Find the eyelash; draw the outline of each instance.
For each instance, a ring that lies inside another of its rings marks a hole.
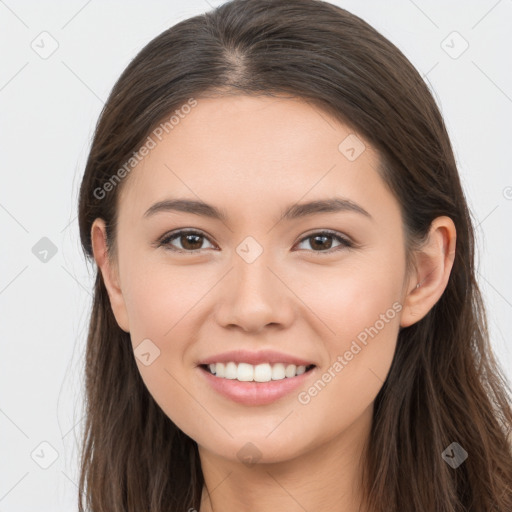
[[[199,231],[187,229],[184,229],[169,233],[163,236],[157,243],[157,247],[164,247],[174,252],[190,254],[201,252],[204,249],[192,250],[179,249],[170,245],[170,241],[183,235],[196,235],[206,239],[211,243],[212,243],[206,235]],[[320,255],[331,254],[339,250],[354,248],[355,244],[347,238],[340,236],[337,232],[329,230],[324,230],[315,232],[299,240],[298,244],[316,236],[328,236],[333,238],[340,242],[339,246],[323,251],[318,251],[310,250],[308,251]]]

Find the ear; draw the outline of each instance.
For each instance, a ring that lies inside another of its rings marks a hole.
[[[91,239],[94,258],[102,275],[107,290],[114,315],[119,326],[124,332],[129,332],[129,324],[127,311],[120,284],[118,272],[118,266],[112,262],[107,253],[106,232],[105,220],[98,218],[93,222],[91,229]]]
[[[431,309],[441,297],[447,285],[455,257],[456,239],[456,230],[452,219],[446,216],[442,216],[437,218],[432,222],[427,240],[415,255],[415,272],[409,279],[407,286],[408,290],[404,303],[400,326],[407,327],[421,320]]]

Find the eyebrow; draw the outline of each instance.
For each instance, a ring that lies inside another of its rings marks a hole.
[[[364,208],[350,200],[343,198],[329,198],[331,199],[316,200],[305,203],[298,203],[290,205],[282,211],[279,221],[284,220],[291,220],[321,213],[354,212],[361,214],[372,220],[372,217]],[[225,222],[227,221],[227,215],[223,210],[199,200],[183,199],[167,199],[154,204],[144,213],[143,217],[147,218],[159,212],[179,211],[207,217]]]

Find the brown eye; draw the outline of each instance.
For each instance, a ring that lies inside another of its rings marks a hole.
[[[308,236],[302,239],[300,243],[302,243],[305,241],[310,241],[309,244],[313,251],[314,252],[327,252],[331,253],[337,250],[348,247],[352,247],[353,245],[349,240],[335,233],[327,231],[323,231]],[[333,238],[339,242],[339,245],[335,246],[333,250],[331,250],[333,246]]]
[[[158,245],[173,251],[186,253],[199,252],[204,249],[203,245],[205,240],[209,239],[201,232],[190,230],[181,230],[167,235],[162,238]],[[305,250],[317,253],[331,253],[341,249],[354,247],[351,241],[335,232],[323,231],[308,236],[302,239],[299,243],[303,243],[309,241],[310,248]],[[338,245],[333,245],[333,240],[337,241]]]
[[[172,250],[180,252],[197,252],[203,249],[202,245],[207,238],[202,233],[188,230],[188,231],[183,230],[166,236],[160,241],[159,246],[164,246]],[[178,247],[170,243],[175,240],[179,243]]]

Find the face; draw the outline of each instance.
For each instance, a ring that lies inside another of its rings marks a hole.
[[[115,274],[119,292],[109,289],[117,321],[130,335],[140,373],[150,393],[170,419],[205,451],[235,461],[253,457],[265,462],[287,461],[336,439],[369,411],[392,363],[402,313],[401,307],[407,285],[405,270],[405,244],[399,205],[377,172],[378,155],[368,142],[315,107],[299,99],[239,96],[203,99],[169,131],[131,172],[120,195]],[[167,202],[178,200],[208,203],[201,208],[182,202],[180,207]],[[330,206],[315,208],[313,203],[330,200]]]

